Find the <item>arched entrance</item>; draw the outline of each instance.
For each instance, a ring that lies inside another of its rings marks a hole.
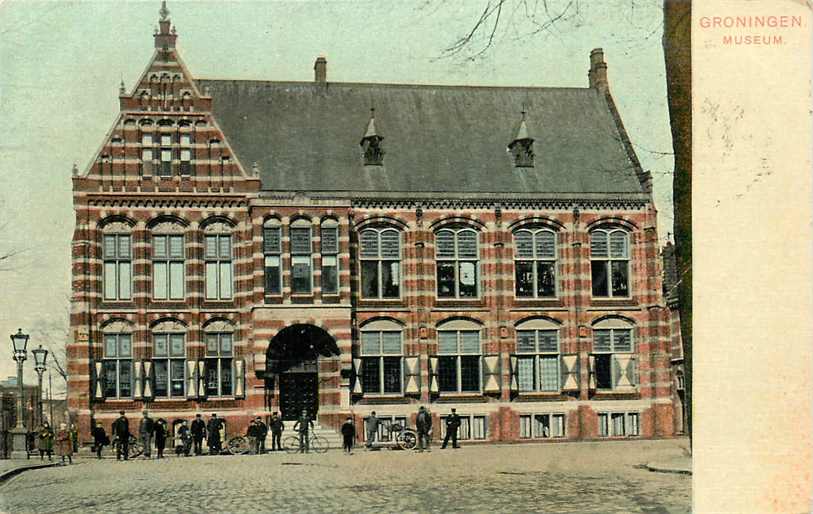
[[[322,328],[307,324],[294,324],[283,329],[270,341],[266,356],[267,372],[276,377],[279,387],[279,409],[284,420],[294,420],[298,418],[302,410],[307,410],[312,419],[317,415],[319,403],[318,386],[318,357],[338,356],[340,352],[335,340]]]

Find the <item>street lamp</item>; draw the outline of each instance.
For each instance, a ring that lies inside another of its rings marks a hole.
[[[34,368],[38,375],[38,391],[39,395],[37,399],[38,410],[37,411],[38,421],[41,426],[43,420],[42,397],[42,382],[43,374],[46,369],[46,365],[48,354],[48,350],[44,349],[40,344],[37,349],[32,350],[32,354],[34,355],[35,364],[35,368]]]
[[[26,349],[29,338],[28,334],[23,334],[20,328],[17,333],[10,336],[13,345],[14,359],[17,363],[17,378],[19,389],[19,400],[17,421],[15,428],[10,431],[12,435],[12,447],[11,458],[25,458],[28,456],[27,441],[27,434],[23,423],[24,413],[24,407],[23,362],[27,359]]]

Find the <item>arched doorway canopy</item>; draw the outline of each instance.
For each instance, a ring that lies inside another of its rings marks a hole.
[[[272,338],[268,347],[266,357],[268,373],[280,374],[306,361],[315,361],[319,356],[328,357],[341,355],[335,339],[322,328],[308,324],[293,324],[283,329]]]

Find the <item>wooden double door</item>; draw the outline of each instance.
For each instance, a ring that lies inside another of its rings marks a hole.
[[[280,412],[283,420],[292,421],[300,417],[302,410],[307,410],[310,418],[315,419],[318,409],[318,375],[315,362],[306,362],[279,375],[279,400]]]

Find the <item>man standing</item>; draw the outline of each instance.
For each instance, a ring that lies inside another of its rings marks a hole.
[[[278,414],[278,412],[273,412],[270,423],[270,426],[272,434],[272,451],[282,451],[281,442],[281,436],[284,429],[284,423],[282,419]]]
[[[461,423],[460,418],[456,413],[456,409],[452,408],[451,413],[446,419],[446,434],[441,449],[446,449],[449,440],[451,437],[453,449],[459,448],[457,438],[458,429]]]
[[[248,440],[249,448],[249,454],[253,455],[257,454],[258,444],[258,428],[256,419],[249,421],[247,429],[246,436]]]
[[[163,452],[166,444],[167,430],[167,423],[163,418],[159,418],[156,422],[154,428],[154,433],[157,452],[157,459],[163,458]]]
[[[119,411],[120,417],[115,420],[111,430],[116,440],[117,460],[129,460],[129,439],[130,435],[129,428],[129,424],[124,411]]]
[[[209,447],[209,455],[220,455],[222,449],[220,435],[220,431],[222,427],[222,420],[218,418],[216,413],[213,413],[206,427],[208,435],[207,443]]]
[[[426,450],[430,451],[429,435],[431,431],[432,422],[431,415],[425,408],[424,406],[420,406],[416,419],[416,424],[418,439],[418,446],[415,450],[422,452]]]
[[[140,421],[139,426],[139,433],[144,449],[144,459],[150,459],[151,457],[152,438],[154,431],[154,422],[152,418],[150,418],[148,413],[145,409],[143,412],[143,417]]]
[[[303,409],[300,417],[296,422],[293,428],[299,433],[299,447],[300,453],[308,453],[309,449],[309,429],[314,427],[313,421],[309,417],[307,410]]]
[[[97,456],[97,459],[102,459],[101,454],[102,450],[105,445],[109,444],[109,440],[107,434],[106,434],[101,422],[97,422],[95,427],[92,430],[92,435],[94,439],[94,450]]]
[[[373,444],[375,441],[379,426],[381,422],[376,416],[375,410],[374,412],[373,410],[367,420],[366,432],[367,438],[366,442],[366,446],[368,449],[372,449]]]
[[[202,455],[202,442],[206,435],[206,425],[201,416],[202,415],[198,413],[191,424],[191,434],[194,445],[194,455]]]
[[[352,450],[355,437],[355,426],[352,417],[348,416],[345,422],[341,427],[341,431],[343,438],[343,447],[346,454],[352,454]]]
[[[263,455],[266,451],[266,439],[268,432],[268,428],[259,415],[255,421],[257,426],[258,448],[258,453]]]

